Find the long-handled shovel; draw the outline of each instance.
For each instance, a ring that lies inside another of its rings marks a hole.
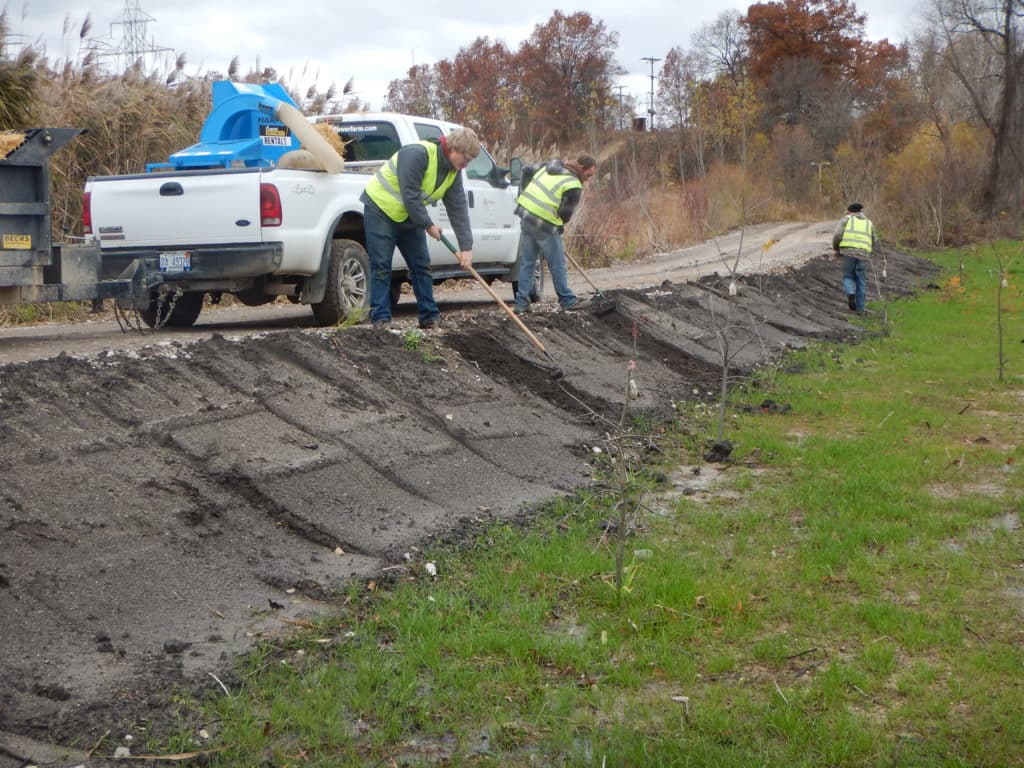
[[[536,348],[544,354],[547,359],[554,363],[554,359],[541,342],[527,327],[515,313],[497,294],[475,269],[470,265],[467,269],[472,276],[488,293],[494,300],[509,316],[528,338]],[[457,253],[457,249],[443,233],[440,238],[442,242],[453,254]],[[553,373],[554,378],[560,378],[564,375],[559,367]]]
[[[597,315],[604,315],[614,310],[616,305],[613,301],[608,300],[601,290],[597,287],[583,268],[567,250],[564,251],[566,257],[569,261],[580,273],[594,291],[597,302],[594,308]]]

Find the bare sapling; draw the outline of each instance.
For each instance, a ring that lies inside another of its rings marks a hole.
[[[750,329],[753,335],[735,346],[733,337],[737,335],[738,326],[732,325],[728,314],[718,312],[715,304],[716,294],[712,291],[708,291],[707,296],[708,308],[713,330],[718,343],[721,359],[720,393],[717,420],[716,443],[722,444],[724,440],[730,378],[731,366],[736,357],[756,339],[763,344],[757,321],[750,315]]]
[[[1007,257],[993,241],[988,243],[995,256],[998,269],[996,316],[998,376],[1000,382],[1004,381],[1006,363],[1008,362],[1005,354],[1003,317],[1005,312],[1004,303],[1004,293],[1009,287],[1009,265]]]
[[[612,428],[604,440],[609,466],[609,486],[614,502],[612,519],[606,523],[604,541],[612,532],[614,551],[614,583],[617,604],[621,604],[623,593],[630,592],[643,558],[639,553],[635,553],[630,565],[626,563],[626,550],[627,540],[639,514],[644,508],[645,487],[636,474],[642,466],[644,454],[653,442],[650,436],[631,432],[627,429],[631,402],[640,396],[636,353],[639,330],[635,319],[631,327],[633,353],[624,372],[624,393],[622,409],[617,423],[611,424]]]
[[[880,240],[878,250],[881,257],[881,267],[876,263],[872,264],[872,273],[875,279],[876,289],[880,303],[881,323],[881,332],[883,336],[889,335],[888,308],[888,302],[886,286],[887,282],[887,253]]]

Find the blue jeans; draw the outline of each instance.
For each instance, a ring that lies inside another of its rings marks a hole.
[[[364,227],[367,251],[370,263],[370,322],[391,321],[390,287],[392,280],[392,265],[396,246],[407,263],[409,278],[417,302],[419,322],[435,320],[441,314],[433,296],[433,281],[430,271],[430,262],[425,230],[408,225],[394,222],[374,205],[366,204],[364,214]]]
[[[530,306],[530,295],[533,289],[534,275],[539,256],[543,256],[547,263],[554,289],[560,305],[564,310],[577,302],[576,294],[569,288],[566,261],[561,236],[557,231],[551,233],[524,217],[521,224],[520,258],[517,289],[515,299],[515,308],[525,312]]]
[[[847,295],[854,295],[856,311],[864,311],[865,303],[867,283],[867,259],[861,259],[843,254],[841,262],[844,290]]]

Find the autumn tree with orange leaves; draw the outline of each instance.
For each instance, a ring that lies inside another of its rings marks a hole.
[[[488,37],[481,37],[459,51],[452,63],[450,83],[445,83],[454,97],[453,110],[461,122],[473,126],[483,139],[494,141],[503,137],[512,129],[514,115],[514,97],[518,87],[514,77],[513,56],[502,41],[491,42]]]
[[[604,127],[614,124],[614,80],[622,71],[614,59],[619,37],[585,11],[567,15],[555,10],[549,22],[535,26],[533,33],[514,54],[501,42],[482,37],[460,50],[453,61],[442,60],[431,67],[413,67],[405,78],[390,82],[385,108],[447,119],[473,126],[485,138],[524,142],[530,144],[564,142],[597,126]]]
[[[805,124],[826,148],[832,149],[849,128],[855,114],[872,112],[882,105],[898,83],[908,60],[907,48],[894,46],[886,40],[871,42],[865,36],[865,18],[851,0],[782,0],[751,5],[742,21],[747,33],[747,70],[760,89],[770,123]]]
[[[568,16],[556,10],[546,24],[536,26],[533,33],[522,45],[516,57],[523,78],[521,86],[529,96],[529,119],[534,128],[534,135],[544,142],[548,137],[563,142],[582,132],[592,123],[605,121],[610,115],[615,79],[622,71],[614,59],[619,34],[607,30],[603,22],[595,20],[588,12],[578,12]]]

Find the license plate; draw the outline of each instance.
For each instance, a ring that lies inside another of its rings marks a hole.
[[[2,246],[4,249],[21,250],[30,250],[32,247],[32,239],[31,235],[26,235],[10,234],[4,233],[2,239]]]
[[[173,252],[161,252],[159,255],[159,268],[161,272],[186,272],[191,270],[191,254],[187,251],[175,251]]]

